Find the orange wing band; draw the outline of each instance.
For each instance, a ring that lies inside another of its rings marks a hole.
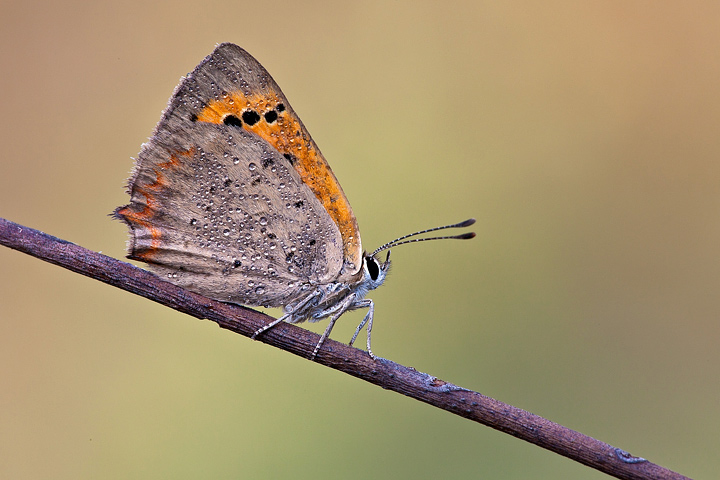
[[[132,252],[133,256],[146,262],[150,262],[162,243],[162,230],[154,225],[153,217],[158,210],[158,202],[155,194],[167,186],[166,170],[178,167],[181,161],[180,156],[187,157],[195,155],[195,148],[191,149],[171,155],[169,160],[158,164],[153,170],[155,174],[155,180],[145,185],[136,185],[133,193],[145,197],[145,206],[139,211],[134,210],[129,206],[117,210],[116,214],[122,217],[129,223],[145,229],[150,233],[150,245]]]

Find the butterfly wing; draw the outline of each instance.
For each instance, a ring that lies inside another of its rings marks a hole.
[[[220,46],[180,83],[149,142],[143,145],[129,184],[131,203],[115,213],[131,227],[130,257],[150,263],[153,269],[174,283],[219,300],[252,305],[282,306],[297,298],[299,283],[324,284],[338,279],[361,265],[354,252],[360,244],[355,218],[340,187],[319,151],[275,83],[261,66],[238,46],[226,44]]]
[[[350,205],[340,185],[327,162],[278,86],[266,70],[248,53],[234,44],[225,43],[218,46],[178,87],[169,108],[179,116],[188,116],[196,123],[232,124],[262,138],[287,159],[298,173],[302,182],[308,186],[338,227],[343,241],[343,264],[339,278],[346,281],[353,276],[362,268],[362,246],[357,222]]]

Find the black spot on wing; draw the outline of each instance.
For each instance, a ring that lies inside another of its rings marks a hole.
[[[224,117],[223,122],[226,125],[237,127],[242,127],[242,122],[237,116],[233,115],[228,115]]]
[[[264,117],[267,123],[273,123],[277,120],[278,116],[277,112],[273,110],[270,110],[264,114]]]
[[[242,120],[250,126],[252,126],[259,122],[261,118],[259,114],[256,111],[252,110],[247,110],[242,113]]]

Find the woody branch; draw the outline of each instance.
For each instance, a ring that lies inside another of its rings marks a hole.
[[[318,363],[431,405],[514,436],[615,477],[623,479],[681,479],[688,478],[643,459],[631,455],[622,450],[518,408],[506,404],[481,394],[446,382],[429,375],[384,359],[373,360],[366,352],[329,339],[315,360]],[[273,319],[265,314],[240,306],[222,303],[188,291],[162,280],[153,274],[129,264],[35,230],[0,218],[0,244],[152,300],[200,319],[209,319],[224,328],[248,337]],[[318,335],[293,325],[283,323],[268,331],[258,340],[302,357],[309,358],[318,340]]]

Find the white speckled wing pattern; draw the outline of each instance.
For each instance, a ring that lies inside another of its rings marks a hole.
[[[195,121],[194,115],[207,101],[207,92],[197,93],[197,79],[191,75],[179,85],[151,140],[143,146],[130,182],[131,203],[115,213],[131,227],[130,256],[149,263],[154,271],[176,284],[219,300],[248,305],[285,306],[299,296],[301,284],[324,284],[336,279],[343,264],[343,244],[338,228],[311,190],[304,184],[288,159],[261,137],[231,124],[219,124]],[[221,91],[217,78],[214,85]]]

